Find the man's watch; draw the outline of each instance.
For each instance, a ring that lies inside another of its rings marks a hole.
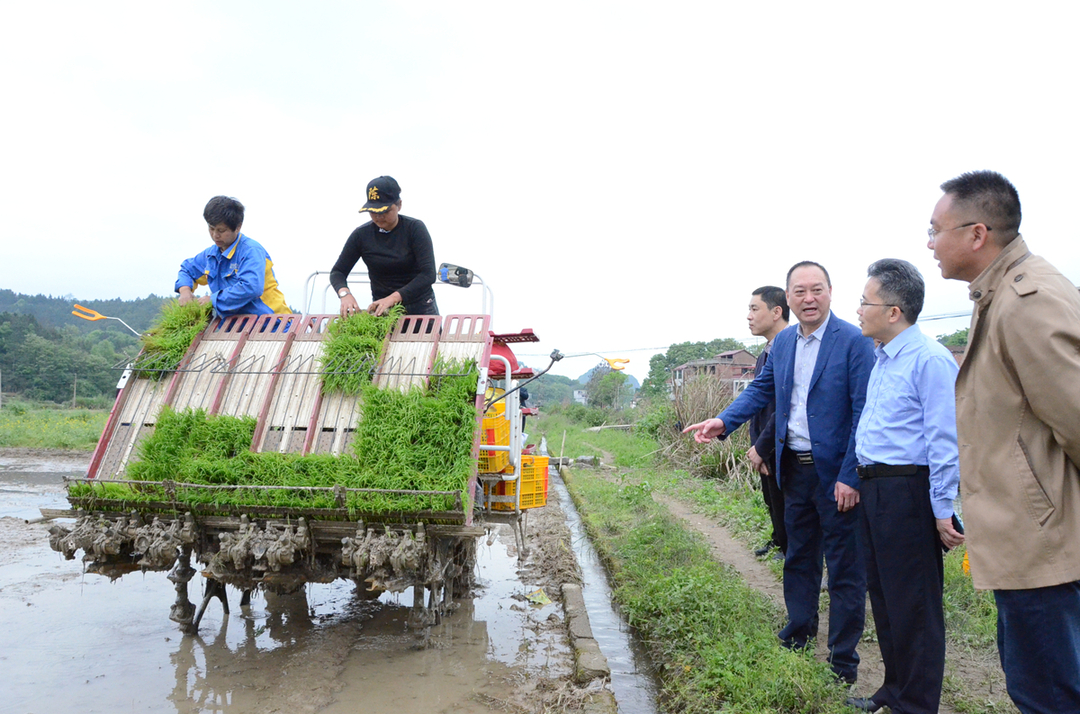
[[[343,298],[348,295],[350,294],[350,290],[346,287],[342,287],[337,293],[339,298]]]

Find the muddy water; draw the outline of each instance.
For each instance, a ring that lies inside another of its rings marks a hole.
[[[352,583],[312,585],[294,597],[255,596],[251,607],[239,608],[239,593],[230,589],[231,613],[225,616],[216,600],[208,608],[198,636],[183,636],[167,615],[176,593],[163,573],[131,574],[113,583],[100,576],[82,574],[80,561],[67,561],[49,549],[45,524],[27,525],[23,519],[36,516],[38,507],[65,507],[61,476],[83,474],[86,465],[52,464],[0,457],[0,675],[3,681],[0,712],[220,712],[226,714],[265,712],[504,712],[509,705],[530,707],[531,690],[547,678],[558,678],[570,671],[562,613],[558,605],[533,606],[524,597],[538,585],[518,573],[518,562],[509,532],[479,543],[476,594],[431,629],[409,627],[411,591],[370,601],[356,597]],[[189,590],[192,601],[198,601],[197,577]]]
[[[595,549],[585,534],[584,526],[561,479],[554,475],[549,483],[559,499],[572,535],[574,551],[582,571],[584,597],[594,635],[611,668],[611,685],[621,714],[653,714],[657,713],[655,680],[650,673],[647,656],[634,639],[625,621],[615,608],[605,569]]]

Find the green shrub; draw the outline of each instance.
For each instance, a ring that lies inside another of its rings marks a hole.
[[[635,428],[638,434],[659,441],[662,436],[670,438],[676,431],[677,417],[670,401],[665,398],[648,400],[640,406],[635,423]]]

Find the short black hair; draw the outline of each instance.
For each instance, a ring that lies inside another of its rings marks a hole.
[[[831,289],[831,279],[828,272],[823,266],[816,262],[812,261],[801,261],[792,266],[787,273],[786,282],[786,286],[790,286],[791,276],[795,270],[804,267],[815,267],[821,270],[825,274],[827,284]]]
[[[244,206],[235,198],[224,196],[215,196],[207,203],[203,213],[204,218],[208,225],[213,226],[224,223],[233,231],[237,230],[242,224],[244,220]]]
[[[1018,235],[1022,216],[1020,199],[1015,186],[1002,175],[993,171],[984,170],[964,173],[943,183],[940,187],[943,192],[953,196],[954,201],[974,213],[996,234],[995,241],[1000,245],[1006,245]]]
[[[783,289],[775,286],[763,286],[753,291],[752,296],[760,296],[762,300],[767,306],[771,310],[777,307],[782,307],[782,317],[785,322],[789,321],[790,310],[786,300],[786,294]]]
[[[869,278],[876,278],[880,284],[879,295],[881,299],[900,308],[907,321],[912,325],[916,322],[924,304],[925,288],[924,280],[917,268],[912,263],[899,259],[880,259],[869,266],[867,274]]]

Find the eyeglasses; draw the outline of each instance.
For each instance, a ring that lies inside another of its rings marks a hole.
[[[928,238],[933,241],[938,234],[962,228],[973,226],[978,224],[981,222],[972,222],[946,229],[937,230],[931,227],[927,231]],[[987,231],[991,231],[992,227],[985,226]]]
[[[904,311],[899,306],[894,304],[874,303],[868,302],[861,298],[860,297],[859,304],[860,308],[871,306],[896,307],[902,312]]]

